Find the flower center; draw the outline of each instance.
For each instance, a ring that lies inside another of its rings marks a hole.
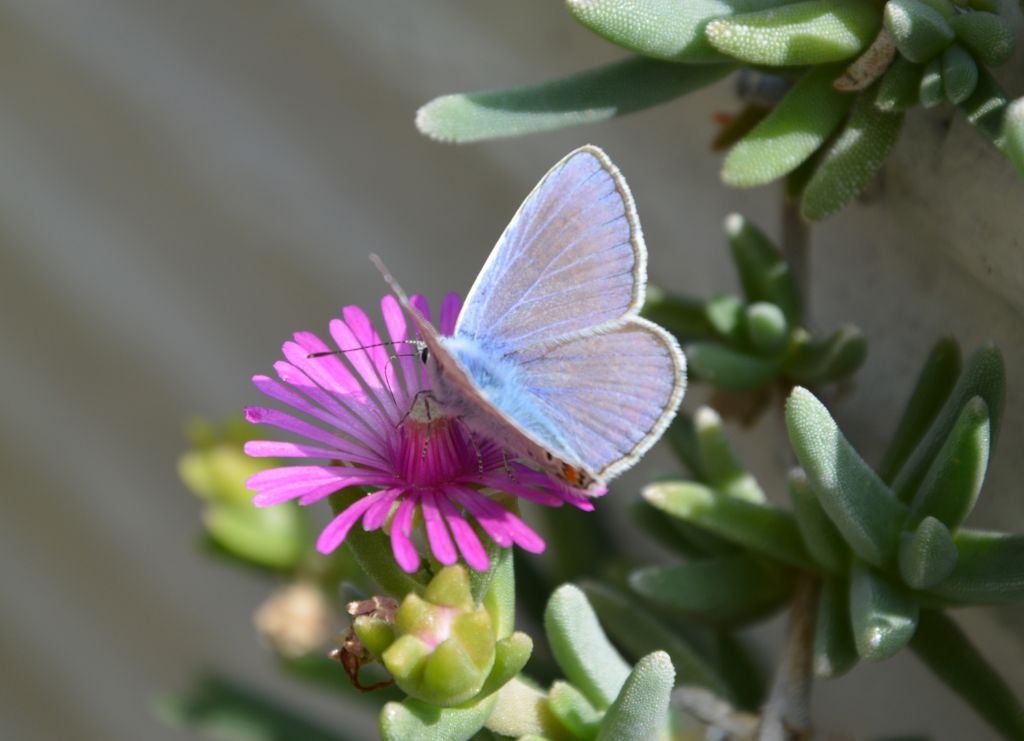
[[[397,430],[396,461],[400,478],[415,487],[430,488],[455,481],[469,473],[477,471],[479,466],[478,457],[469,443],[459,422],[449,417],[437,417],[428,421],[415,418],[411,414]]]

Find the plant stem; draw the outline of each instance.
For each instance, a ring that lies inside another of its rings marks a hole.
[[[760,726],[756,737],[758,741],[798,741],[811,738],[811,719],[810,704],[813,675],[813,651],[817,598],[820,584],[815,577],[805,573],[798,581],[789,615],[786,643],[782,658],[777,668],[768,701],[763,711]]]
[[[810,327],[810,295],[809,288],[810,238],[808,226],[801,216],[798,201],[789,198],[783,193],[782,200],[781,229],[781,244],[783,256],[789,265],[799,290],[802,307],[803,320],[805,327]]]

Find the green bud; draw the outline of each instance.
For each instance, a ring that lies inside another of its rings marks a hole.
[[[933,517],[926,517],[914,531],[902,534],[899,550],[899,567],[901,576],[906,584],[915,589],[925,589],[939,583],[951,573],[956,564],[957,552],[951,533],[942,522]]]
[[[920,0],[891,0],[886,3],[884,14],[885,25],[893,36],[901,54],[911,61],[920,63],[927,62],[941,52],[954,39],[954,31],[942,14]]]
[[[360,641],[370,654],[376,657],[382,656],[384,652],[395,640],[395,629],[392,623],[373,615],[359,615],[353,619],[353,628]]]
[[[746,307],[745,316],[747,335],[751,343],[756,349],[769,354],[776,353],[785,348],[789,337],[789,326],[781,309],[774,304],[766,302],[757,302]]]
[[[380,647],[387,640],[383,628],[367,620],[356,619],[356,633],[371,652],[379,655],[398,686],[410,696],[436,706],[449,707],[463,703],[479,694],[495,665],[496,638],[491,616],[485,608],[474,606],[470,592],[469,577],[465,569],[459,565],[444,568],[431,580],[422,598],[411,592],[404,598],[395,615],[394,641],[381,652]]]
[[[850,614],[855,646],[860,657],[866,660],[879,661],[890,657],[906,645],[913,636],[919,613],[918,604],[906,590],[891,582],[859,561],[855,561],[851,572],[850,593]]]
[[[694,376],[720,388],[739,390],[758,388],[769,382],[778,374],[779,364],[768,359],[733,349],[715,342],[695,342],[685,346],[689,369]]]
[[[950,19],[950,24],[962,44],[983,64],[990,66],[996,66],[1006,63],[1012,56],[1015,46],[1015,35],[1011,27],[999,16],[994,13],[984,12],[958,14]]]

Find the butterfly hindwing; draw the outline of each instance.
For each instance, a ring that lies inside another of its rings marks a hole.
[[[524,202],[504,232],[468,294],[455,333],[500,352],[546,342],[583,330],[613,322],[638,309],[643,301],[646,267],[646,255],[632,197],[618,170],[600,149],[588,145],[572,152],[552,168]]]

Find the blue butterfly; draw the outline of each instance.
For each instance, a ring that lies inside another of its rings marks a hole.
[[[638,315],[645,296],[647,254],[632,196],[621,174],[601,149],[588,145],[573,151],[554,166],[527,197],[500,238],[467,295],[452,336],[443,338],[416,310],[378,260],[378,267],[421,333],[432,398],[447,416],[458,418],[475,433],[492,440],[574,486],[595,490],[631,466],[657,441],[675,414],[685,391],[685,359],[675,339],[667,331]]]

